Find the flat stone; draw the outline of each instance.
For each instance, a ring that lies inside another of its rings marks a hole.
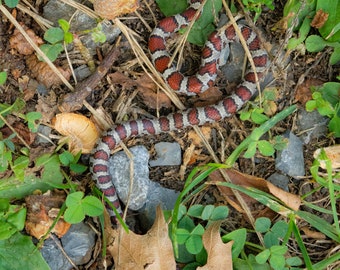
[[[155,149],[157,153],[157,159],[155,160],[150,160],[149,164],[150,164],[151,167],[160,166],[166,166],[181,165],[182,162],[181,157],[181,149],[179,144],[175,142],[174,143],[166,142],[162,142],[155,144]]]

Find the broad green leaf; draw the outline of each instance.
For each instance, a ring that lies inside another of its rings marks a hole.
[[[30,112],[26,114],[26,119],[28,123],[28,128],[33,132],[37,132],[39,125],[39,123],[36,123],[36,121],[42,118],[42,114],[39,112]]]
[[[79,203],[80,204],[70,206],[65,210],[64,217],[65,221],[69,223],[74,224],[78,223],[84,220],[85,216],[85,214],[83,206]]]
[[[335,108],[336,106],[340,101],[340,83],[336,82],[327,82],[322,85],[322,87],[318,90],[322,92],[322,97],[326,100]]]
[[[335,138],[340,138],[340,116],[339,118],[336,114],[330,121],[328,125],[329,131],[330,129],[331,133],[332,131]]]
[[[321,51],[327,46],[327,42],[321,37],[317,35],[311,35],[309,36],[308,36],[305,42],[307,51],[312,52],[317,52]]]
[[[188,215],[192,216],[193,217],[200,218],[204,209],[204,206],[200,204],[195,204],[191,206],[188,210]]]
[[[5,221],[0,220],[0,243],[2,239],[3,240],[10,238],[11,236],[17,232],[16,228],[10,224]],[[1,258],[1,254],[0,256]]]
[[[168,17],[182,12],[186,9],[188,5],[186,0],[176,0],[172,1],[164,0],[156,0],[156,2],[163,14]]]
[[[62,42],[64,37],[64,32],[61,28],[57,27],[51,27],[45,32],[44,37],[45,40],[52,44],[55,44],[59,42]]]
[[[178,243],[180,244],[184,244],[187,239],[189,238],[190,234],[191,233],[187,230],[183,228],[178,228],[176,232],[177,236]]]
[[[340,62],[340,47],[336,47],[332,53],[330,59],[330,64],[333,65],[338,64],[336,63]]]
[[[24,207],[15,205],[11,205],[9,210],[7,216],[6,222],[12,225],[18,231],[20,231],[24,229],[26,217],[27,210]]]
[[[34,246],[32,242],[31,237],[22,235],[17,231],[11,238],[4,240],[0,240],[0,269],[24,269],[45,270],[49,270],[50,268],[45,261],[42,256],[38,248]]]
[[[58,43],[54,44],[44,44],[40,46],[40,48],[52,62],[56,60],[59,54],[63,51],[63,47],[61,43]],[[40,61],[40,58],[39,59]]]
[[[222,237],[222,241],[225,243],[230,241],[233,240],[234,242],[232,246],[232,255],[233,261],[236,259],[244,248],[245,242],[246,242],[247,232],[245,228],[241,228],[233,231],[223,236]]]
[[[198,254],[203,249],[202,236],[200,235],[194,234],[190,236],[185,243],[185,245],[188,251],[192,254]]]
[[[69,166],[68,165],[73,162],[74,158],[74,156],[69,151],[65,151],[59,155],[59,159],[61,163],[65,166]]]
[[[201,217],[204,220],[209,220],[211,215],[212,215],[214,208],[214,206],[212,205],[206,205],[203,210]]]
[[[269,142],[265,140],[262,140],[258,141],[258,148],[261,154],[265,156],[272,156],[275,152],[274,146]]]
[[[264,115],[262,111],[258,110],[254,110],[251,115],[251,118],[253,122],[257,124],[261,124],[268,120],[269,119],[268,116]]]
[[[74,192],[69,194],[66,199],[66,205],[67,207],[71,207],[79,205],[84,196],[84,193],[80,191],[76,192]]]
[[[70,166],[71,171],[75,173],[80,174],[86,171],[87,170],[87,166],[81,164],[77,164],[71,163]]]
[[[225,219],[228,215],[229,213],[229,208],[227,206],[221,205],[214,208],[212,213],[210,217],[210,220],[214,221],[221,220]]]
[[[268,259],[270,255],[270,250],[266,249],[265,250],[256,255],[255,260],[256,258],[256,262],[260,264],[264,264]]]
[[[339,23],[340,19],[340,1],[336,0],[329,1],[319,0],[317,3],[316,7],[316,11],[321,10],[327,14],[328,14],[328,16],[327,20],[324,25],[320,28],[318,29],[322,37],[327,38],[328,41],[335,42],[339,42],[340,40],[340,32],[339,30],[333,33],[333,30],[335,26]]]
[[[272,255],[283,255],[288,251],[288,247],[287,246],[275,245],[277,246],[272,246],[270,249]]]
[[[264,233],[268,231],[269,231],[271,224],[271,222],[269,218],[263,217],[259,217],[261,218],[257,218],[255,222],[255,230],[259,232]]]
[[[5,0],[5,4],[10,8],[15,8],[19,2],[19,0]]]
[[[99,199],[94,196],[86,196],[82,201],[82,205],[84,209],[85,214],[92,217],[101,215],[104,211],[104,208],[102,203]]]
[[[270,259],[269,260],[271,266],[275,269],[284,269],[285,263],[285,257],[282,255],[271,255]]]
[[[244,158],[250,158],[254,156],[256,152],[257,146],[257,141],[253,141],[255,142],[251,142],[248,147],[248,148],[244,154]]]

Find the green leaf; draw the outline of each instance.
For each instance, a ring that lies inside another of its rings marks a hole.
[[[30,162],[29,158],[26,156],[20,156],[16,159],[15,159],[14,163],[11,167],[16,176],[19,181],[24,181],[25,171],[25,170],[28,166]]]
[[[193,234],[186,240],[185,245],[189,253],[194,254],[198,254],[203,248],[202,238],[201,235]]]
[[[69,223],[74,224],[79,223],[84,220],[85,216],[84,209],[80,203],[79,201],[79,204],[70,206],[65,210],[64,217],[65,221]]]
[[[202,213],[204,209],[204,206],[200,204],[196,204],[192,205],[188,210],[188,213],[186,213],[190,216],[198,218],[201,218]]]
[[[45,270],[49,270],[49,267],[43,258],[38,248],[34,246],[30,236],[24,236],[17,231],[11,238],[4,240],[0,240],[0,269],[24,269]]]
[[[259,141],[258,142],[258,148],[261,154],[265,156],[271,156],[275,153],[275,149],[273,145],[269,142],[265,140],[261,140]]]
[[[270,249],[272,255],[283,255],[288,251],[288,247],[286,246],[274,245],[276,246],[272,246]]]
[[[65,32],[67,33],[64,33],[64,40],[66,44],[69,44],[73,42],[74,38],[73,34],[69,32]]]
[[[4,221],[0,220],[0,243],[2,239],[3,240],[10,238],[11,236],[17,232],[17,231],[14,226]],[[1,258],[1,254],[0,256]]]
[[[310,30],[311,25],[310,27],[311,18],[308,17],[304,18],[303,22],[299,30],[299,37],[297,38],[291,38],[288,43],[287,48],[291,50],[293,50],[305,40]]]
[[[64,32],[61,28],[57,27],[51,27],[45,32],[44,37],[45,40],[52,44],[55,44],[59,42],[62,42],[64,38]]]
[[[210,220],[214,221],[221,220],[225,219],[228,215],[229,213],[229,208],[227,206],[221,205],[214,208],[212,213],[210,217]]]
[[[282,255],[272,255],[269,260],[271,266],[275,269],[284,269],[285,263],[285,257]]]
[[[84,209],[86,215],[93,217],[96,216],[103,214],[104,210],[103,204],[102,203],[99,199],[94,196],[86,196],[82,201],[82,205]]]
[[[1,72],[0,73],[0,85],[6,84],[5,83],[7,79],[7,72],[3,72],[5,71]]]
[[[59,54],[63,51],[63,47],[61,43],[58,43],[54,44],[44,44],[40,46],[40,48],[52,62],[56,60]],[[39,60],[41,60],[40,57]]]
[[[255,155],[257,147],[257,141],[254,141],[250,143],[247,150],[244,154],[244,158],[251,158]]]
[[[233,240],[234,242],[232,246],[232,257],[233,261],[236,259],[244,248],[246,240],[247,235],[247,231],[245,228],[241,228],[233,231],[223,236],[222,237],[222,241],[225,243],[230,241]]]
[[[37,120],[40,120],[42,118],[42,114],[39,112],[30,112],[26,114],[26,119],[28,123],[28,128],[33,132],[37,132],[39,125],[39,123],[37,123]]]
[[[328,124],[328,127],[330,131],[334,133],[335,134],[333,134],[335,138],[340,138],[340,119],[336,114],[330,121]]]
[[[277,238],[281,238],[282,239],[287,234],[288,228],[288,224],[284,221],[280,220],[282,221],[278,221],[272,226],[271,231],[275,234]]]
[[[268,259],[270,255],[270,251],[269,249],[265,249],[265,250],[261,252],[255,256],[256,262],[260,264],[264,264]]]
[[[252,112],[251,117],[252,121],[257,124],[261,124],[265,122],[269,119],[268,116],[264,115],[262,110],[257,110],[257,109]]]
[[[201,216],[202,220],[209,220],[212,214],[215,207],[212,205],[206,205],[204,208]]]
[[[191,233],[187,230],[183,228],[178,228],[176,231],[177,236],[177,240],[179,244],[184,244],[187,239],[189,238],[190,234]]]
[[[65,151],[59,155],[59,159],[61,163],[65,166],[69,166],[74,160],[74,156],[69,151]]]
[[[86,171],[87,170],[87,166],[83,165],[84,164],[79,164],[71,163],[70,166],[71,171],[75,173],[80,174]]]
[[[340,62],[340,47],[336,47],[332,53],[330,57],[330,64],[333,65],[338,64],[336,63]]]
[[[10,8],[15,8],[19,2],[19,0],[5,0],[5,4]]]
[[[271,224],[271,222],[269,218],[263,217],[259,217],[261,218],[257,218],[255,222],[255,230],[259,232],[264,233],[268,231],[269,231]]]
[[[322,98],[329,102],[335,109],[336,105],[340,102],[340,83],[336,82],[326,82],[328,83],[324,83],[320,89],[318,90],[322,92]]]
[[[168,17],[182,12],[187,9],[187,7],[188,5],[186,0],[176,0],[172,1],[164,0],[156,0],[156,2],[160,9],[163,14]]]
[[[65,33],[69,31],[70,27],[70,24],[68,23],[69,22],[63,19],[59,19],[58,22],[58,23],[61,28]]]
[[[4,198],[0,198],[0,212],[5,212],[9,209],[10,203],[9,204],[9,199]]]
[[[328,40],[328,41],[335,42],[340,40],[340,31],[332,32],[334,31],[334,27],[339,23],[340,19],[340,1],[325,1],[319,0],[320,1],[317,1],[316,11],[321,10],[327,14],[328,14],[328,16],[327,20],[323,26],[322,27],[318,29],[322,37]]]
[[[286,259],[286,264],[289,266],[299,266],[303,264],[302,260],[298,257],[291,257]]]
[[[76,192],[74,192],[69,194],[66,199],[66,205],[67,207],[71,207],[79,205],[84,196],[84,193],[80,191]]]
[[[306,39],[305,43],[307,51],[312,52],[317,52],[321,51],[327,46],[327,42],[321,37],[317,35],[311,35]]]

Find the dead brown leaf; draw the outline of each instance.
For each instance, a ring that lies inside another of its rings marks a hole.
[[[20,54],[25,55],[29,55],[33,54],[34,50],[32,46],[31,46],[20,32],[19,30],[15,29],[14,32],[9,41],[10,43],[10,47],[15,50]],[[36,35],[32,29],[27,29],[29,28],[24,25],[22,25],[22,26],[28,35],[33,41],[38,46],[44,43],[42,39]]]
[[[298,86],[296,92],[295,97],[295,101],[296,101],[300,102],[304,107],[306,103],[306,102],[312,99],[312,93],[310,88],[313,86],[318,86],[323,84],[324,82],[318,79],[310,78],[308,79],[306,79],[303,83]]]
[[[115,262],[115,270],[127,270],[131,269],[136,270],[141,269],[156,270],[167,270],[176,269],[176,263],[174,258],[173,247],[168,235],[168,227],[160,207],[157,207],[156,214],[156,219],[151,229],[144,235],[138,235],[130,231],[127,233],[120,227],[115,233],[115,239],[112,245],[107,248],[113,257]]]
[[[318,231],[314,231],[309,228],[305,226],[300,228],[304,233],[306,237],[310,238],[317,239],[321,240],[326,239],[326,236],[322,233]]]
[[[28,70],[30,70],[33,77],[37,79],[37,81],[43,84],[48,88],[61,85],[63,83],[53,70],[49,67],[47,63],[39,61],[37,57],[33,54],[34,55],[27,56],[26,61],[27,67],[28,65]],[[69,80],[71,75],[71,71],[67,68],[68,69],[64,69],[61,67],[57,67],[57,68],[65,78],[67,80]]]
[[[12,123],[11,126],[15,131],[27,144],[27,145],[31,145],[34,141],[37,135],[36,134],[31,132],[26,125],[21,122],[15,121],[17,122]],[[4,138],[6,138],[10,136],[14,132],[9,127],[5,126],[6,127],[1,128],[1,132]],[[17,144],[21,144],[23,143],[17,136],[13,138],[12,141]]]
[[[145,104],[146,105],[152,109],[169,108],[171,107],[171,101],[170,99],[164,92],[160,91],[156,91],[157,87],[155,83],[152,80],[147,74],[143,74],[137,81],[138,85],[138,93],[142,98]]]
[[[205,107],[205,106],[217,103],[221,99],[223,95],[222,91],[220,91],[218,87],[210,87],[204,92],[199,95],[199,100],[194,103],[195,107]]]
[[[220,221],[214,222],[207,228],[202,237],[203,244],[207,252],[208,256],[207,260],[207,264],[202,267],[198,267],[197,270],[218,270],[223,269],[228,270],[232,270],[232,254],[231,249],[233,244],[233,240],[225,244],[222,242],[219,231],[221,223]]]
[[[272,195],[281,200],[285,204],[289,207],[296,211],[299,209],[301,202],[300,197],[294,194],[289,193],[281,189],[262,178],[257,177],[241,173],[235,170],[231,169],[226,169],[225,171],[229,177],[230,181],[234,184],[239,185],[245,187],[251,187],[256,188]],[[218,188],[227,201],[232,204],[236,204],[232,190],[228,187],[217,185]],[[221,176],[220,172],[216,171],[209,176],[213,183],[216,182],[224,181],[223,177]],[[246,203],[250,205],[254,203],[254,199],[253,199],[248,196],[241,193],[242,197],[244,197]],[[287,213],[280,213],[284,215]]]
[[[26,231],[31,235],[39,239],[45,235],[48,231],[53,223],[62,205],[65,200],[65,196],[66,195],[48,192],[43,195],[32,195],[25,197],[25,201],[27,206],[27,217],[26,221],[25,226]],[[69,229],[71,224],[67,223],[61,217],[51,232],[55,233],[58,237],[62,237]]]
[[[320,9],[320,10],[317,11],[310,25],[315,28],[319,29],[320,28],[324,25],[328,18],[329,14]]]

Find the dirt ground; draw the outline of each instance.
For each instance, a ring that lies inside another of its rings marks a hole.
[[[92,59],[97,67],[104,62],[113,47],[115,54],[105,67],[108,71],[103,77],[98,79],[99,75],[86,83],[91,85],[92,92],[86,96],[82,82],[77,85],[71,75],[69,83],[75,87],[77,100],[65,102],[64,96],[71,92],[63,83],[58,86],[38,86],[37,77],[28,61],[29,56],[21,54],[11,47],[9,40],[13,37],[15,28],[5,16],[1,13],[0,28],[0,71],[7,71],[8,79],[5,86],[0,86],[0,103],[12,104],[19,97],[23,97],[26,102],[23,112],[40,111],[43,115],[43,123],[50,126],[52,119],[64,106],[69,105],[68,109],[87,116],[91,115],[88,106],[78,105],[85,95],[88,104],[94,108],[102,107],[104,115],[116,123],[122,120],[153,116],[164,115],[176,111],[175,105],[171,104],[159,109],[152,107],[148,104],[155,102],[154,96],[143,96],[137,82],[145,81],[145,71],[141,68],[129,43],[121,33],[120,41],[113,44],[104,44],[97,48],[97,52]],[[296,94],[299,86],[312,79],[323,82],[334,81],[336,75],[340,73],[339,66],[329,66],[329,52],[325,51],[315,54],[304,54],[300,51],[285,53],[283,45],[287,39],[287,33],[272,29],[281,18],[285,1],[275,1],[275,11],[265,9],[255,25],[264,33],[261,37],[266,49],[278,48],[279,53],[271,55],[274,83],[272,83],[279,91],[276,103],[278,112],[292,104],[302,105]],[[253,123],[241,121],[237,115],[206,127],[211,131],[209,141],[219,159],[226,157],[255,129]],[[186,177],[194,167],[214,161],[204,145],[195,147],[196,154],[184,167],[176,166],[151,169],[149,178],[160,183],[165,187],[181,191]],[[271,157],[265,157],[257,154],[255,159],[240,158],[236,165],[239,171],[265,179],[275,172],[275,160]],[[311,179],[309,170],[313,160],[313,152],[318,148],[334,144],[331,138],[324,136],[312,140],[309,144],[304,146],[304,152],[306,177],[298,182],[292,179],[289,185],[290,193],[301,195],[303,186]],[[160,135],[134,138],[127,141],[127,146],[144,145],[155,155],[153,145],[159,141],[178,141],[183,150],[189,147],[190,129]],[[136,14],[128,14],[129,19],[120,21],[138,34],[136,38],[148,57],[147,41],[150,31]],[[152,29],[155,25],[154,16],[157,20],[164,18],[153,1],[149,1],[149,9],[142,0],[138,12]],[[32,17],[17,9],[12,9],[11,12],[18,22],[34,32],[38,36],[42,37],[44,32]],[[185,59],[192,58],[187,64],[188,73],[192,72],[200,58],[200,48],[188,44],[183,52]],[[241,214],[231,208],[229,223],[224,226],[227,231],[249,226]],[[297,114],[293,114],[273,128],[272,135],[282,134],[285,130],[295,130]],[[308,246],[312,260],[317,261],[325,256],[333,246],[331,242],[316,248],[311,241]],[[214,95],[209,93],[207,97],[189,98],[181,96],[180,100],[188,107],[214,102]],[[223,200],[216,189],[210,188],[207,192],[196,199],[196,203],[210,203],[213,199],[217,204]],[[73,67],[88,63],[77,49],[73,48],[68,54]],[[33,140],[29,142],[32,152],[53,151],[55,147],[42,145]],[[91,183],[91,175],[87,172],[80,176],[75,176],[76,181],[82,179],[85,191]],[[56,62],[58,66],[67,66],[67,57],[63,52]],[[131,105],[122,113],[116,103],[116,99]],[[28,1],[41,14],[44,2]],[[226,84],[222,77],[217,80],[217,87]],[[8,120],[15,126],[20,120],[14,117]],[[29,130],[24,130],[21,134],[27,141]],[[235,84],[231,84],[223,93],[231,90]],[[84,155],[83,161],[86,165],[88,155]],[[50,134],[57,135],[53,129]],[[58,140],[52,139],[56,145]],[[315,196],[324,196],[316,193]]]

